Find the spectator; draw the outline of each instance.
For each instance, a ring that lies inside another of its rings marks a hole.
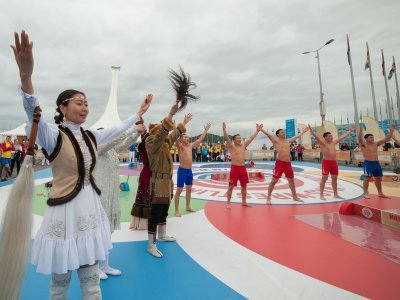
[[[195,147],[196,157],[196,162],[201,162],[201,160],[202,148],[200,144],[199,146]]]
[[[3,166],[1,174],[1,181],[7,181],[6,176],[8,175],[12,175],[8,172],[10,172],[11,158],[12,151],[15,151],[14,145],[11,142],[11,136],[7,136],[5,141],[1,144],[2,154],[0,158],[2,166]]]
[[[345,151],[346,150],[350,150],[349,146],[345,143],[342,143],[340,147],[340,150]]]
[[[291,160],[294,161],[296,160],[296,148],[294,144],[292,143],[291,142],[290,147]]]
[[[296,148],[296,149],[298,156],[298,161],[303,161],[303,152],[305,149],[300,143]]]
[[[358,143],[357,142],[356,146],[353,151],[361,151],[361,149]]]
[[[209,159],[207,159],[209,152],[209,151],[206,143],[203,144],[202,153],[202,161],[205,162]]]
[[[268,150],[267,146],[265,145],[267,144],[263,144],[262,149],[263,150]]]
[[[17,175],[18,175],[20,170],[21,164],[23,160],[23,156],[22,147],[20,144],[18,139],[15,139],[14,142],[14,146],[15,150],[13,154],[12,152],[11,161],[10,176],[12,175],[14,166],[16,163],[17,167]]]

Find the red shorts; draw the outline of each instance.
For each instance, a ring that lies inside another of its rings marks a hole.
[[[338,166],[336,160],[322,160],[322,175],[329,175],[329,173],[332,175],[338,175]]]
[[[241,186],[245,186],[249,182],[247,170],[245,166],[241,166],[231,165],[230,176],[229,185],[237,186],[237,182],[239,179]]]
[[[281,178],[282,174],[284,173],[286,178],[294,178],[294,174],[291,163],[289,162],[285,162],[279,160],[279,158],[276,162],[275,167],[273,173],[273,177],[276,178]]]

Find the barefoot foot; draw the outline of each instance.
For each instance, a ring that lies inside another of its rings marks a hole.
[[[320,195],[320,200],[326,201],[326,197],[325,199],[324,195]]]
[[[186,211],[192,212],[196,212],[196,211],[192,209],[189,207],[190,208],[186,208]]]
[[[253,207],[246,202],[243,203],[242,201],[242,206]]]
[[[269,197],[267,200],[267,205],[271,205],[272,203],[271,204],[271,199]]]
[[[364,198],[370,199],[368,198],[370,198],[368,194],[364,194]]]
[[[229,202],[226,207],[227,209],[231,209],[231,204]]]
[[[340,199],[344,200],[345,198],[342,197],[337,194],[333,196],[335,197],[333,198]]]
[[[390,197],[382,193],[377,195],[380,197],[387,198],[391,199],[390,198]]]
[[[294,197],[293,200],[296,201],[301,202],[305,202],[297,197]]]
[[[176,211],[175,214],[176,217],[181,217],[181,215],[179,211]]]

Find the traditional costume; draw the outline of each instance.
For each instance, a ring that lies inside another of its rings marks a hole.
[[[151,172],[149,164],[149,160],[146,148],[146,140],[150,133],[142,134],[142,142],[139,144],[138,149],[142,156],[143,168],[140,173],[138,181],[138,187],[135,202],[132,207],[131,214],[132,216],[130,225],[130,229],[135,230],[146,230],[148,227],[148,221],[150,213],[151,206],[150,191],[150,181],[152,172]]]
[[[171,147],[182,133],[186,132],[185,126],[181,123],[174,130],[174,124],[165,117],[161,124],[157,125],[150,129],[149,136],[146,140],[146,147],[152,174],[150,182],[151,192],[151,210],[148,222],[148,237],[149,241],[148,248],[148,252],[157,257],[162,257],[162,253],[156,248],[156,233],[158,225],[158,242],[171,241],[175,241],[175,239],[166,235],[166,220],[170,203],[173,196],[173,183],[172,179],[173,171],[173,161],[170,152]],[[171,134],[168,133],[173,130]]]
[[[133,126],[122,134],[115,140],[99,146],[98,151],[99,158],[97,167],[95,173],[95,177],[102,191],[100,197],[101,203],[109,221],[111,234],[112,234],[114,230],[119,230],[121,227],[120,221],[121,217],[121,210],[119,172],[119,162],[118,153],[128,148],[131,144],[137,140],[139,134]],[[110,267],[108,262],[109,260],[109,254],[106,254],[106,259],[100,262],[100,271],[99,273],[100,279],[107,279],[109,275],[121,275],[121,271]]]
[[[105,212],[99,200],[101,192],[96,183],[94,173],[98,158],[96,147],[115,139],[128,128],[134,125],[140,118],[136,113],[126,120],[112,127],[102,130],[91,129],[84,131],[79,125],[68,122],[62,126],[57,126],[46,122],[43,116],[38,125],[38,132],[37,141],[45,149],[44,153],[51,163],[53,175],[53,186],[47,202],[48,206],[41,225],[34,242],[31,255],[31,262],[37,266],[37,272],[48,274],[53,273],[50,288],[50,299],[66,298],[72,270],[77,269],[80,280],[82,296],[83,299],[101,299],[97,260],[104,260],[112,247],[110,235],[110,226]],[[26,129],[28,136],[31,129],[34,108],[39,105],[36,94],[31,95],[24,93],[20,87],[19,92],[23,99],[23,104],[28,117]],[[89,265],[89,267],[79,268],[84,265]]]

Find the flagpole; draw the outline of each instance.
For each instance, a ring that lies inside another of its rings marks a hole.
[[[386,112],[388,124],[388,128],[390,124],[389,123],[389,117],[388,106],[388,102],[386,98],[385,100],[386,108]]]
[[[391,109],[393,116],[393,124],[395,124],[396,125],[395,119],[396,120],[394,109],[393,102],[393,98],[391,95]],[[396,127],[397,129],[397,126]]]
[[[383,49],[381,49],[382,57],[382,61],[383,75],[384,77],[386,90],[387,102],[386,102],[389,114],[389,128],[392,123],[392,118],[390,108],[390,100],[387,81],[386,75],[385,64],[384,58]]]
[[[396,94],[397,106],[399,118],[399,123],[400,121],[400,99],[399,90],[397,74],[396,68],[394,71],[395,75],[396,89]],[[395,65],[395,59],[393,55],[393,62]]]
[[[357,136],[358,136],[360,128],[359,130],[358,110],[357,105],[355,86],[354,81],[354,80],[352,64],[351,55],[350,49],[349,42],[348,34],[346,34],[348,46],[348,56],[350,68],[351,77],[352,87],[353,96],[354,108],[354,116],[355,124],[357,127],[356,137]]]
[[[383,123],[382,114],[381,107],[381,103],[379,103],[380,108],[380,112],[381,126],[382,131],[383,129]],[[379,125],[379,122],[378,123]]]
[[[371,87],[373,102],[374,116],[375,120],[378,120],[377,109],[376,105],[376,101],[374,87],[372,73],[372,68],[370,59],[369,54],[369,49],[368,42],[366,42],[367,50],[368,59],[369,65],[369,69],[370,79]]]

